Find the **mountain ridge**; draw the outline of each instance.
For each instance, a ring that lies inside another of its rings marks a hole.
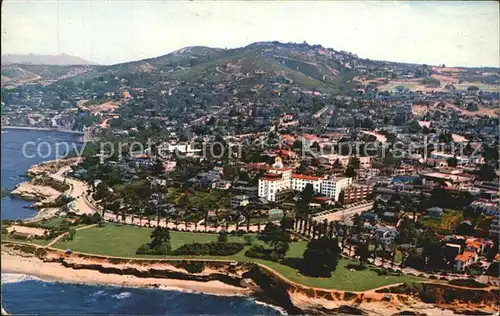
[[[55,65],[59,66],[82,65],[97,65],[96,63],[88,61],[80,57],[71,55],[64,53],[59,54],[55,55],[47,54],[37,54],[32,53],[28,54],[6,54],[1,56],[2,60],[2,64],[17,64],[40,65]]]

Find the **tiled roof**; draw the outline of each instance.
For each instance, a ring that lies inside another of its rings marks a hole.
[[[322,177],[317,176],[313,176],[298,174],[292,174],[292,178],[305,180],[318,181],[322,179]]]

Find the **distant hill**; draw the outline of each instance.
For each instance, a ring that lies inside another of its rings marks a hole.
[[[270,42],[258,42],[244,47],[233,49],[224,49],[201,46],[186,47],[163,56],[107,66],[96,67],[82,75],[74,76],[70,79],[77,83],[94,79],[105,78],[110,79],[116,77],[131,79],[138,84],[139,79],[145,88],[159,82],[174,80],[185,82],[198,82],[208,84],[220,84],[244,91],[264,86],[277,86],[281,83],[302,88],[308,90],[317,90],[333,92],[337,91],[345,84],[351,82],[354,75],[352,68],[359,60],[356,56],[346,53],[324,48],[319,45],[313,46],[305,44]]]
[[[91,65],[95,63],[90,62],[79,57],[66,54],[52,55],[26,54],[8,54],[6,55],[2,55],[2,64],[21,64],[44,65]]]

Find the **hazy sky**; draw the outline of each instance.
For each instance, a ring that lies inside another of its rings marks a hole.
[[[451,2],[445,1],[428,3],[400,1],[395,2],[285,1],[262,1],[256,2],[234,1],[152,1],[144,0],[126,1],[114,0],[50,1],[3,0],[2,13],[2,54],[13,53],[27,53],[50,54],[66,53],[103,64],[115,63],[162,55],[186,46],[202,45],[206,46],[234,48],[258,41],[307,42],[352,52],[366,58],[433,64],[472,66],[499,66],[499,18],[497,2]]]

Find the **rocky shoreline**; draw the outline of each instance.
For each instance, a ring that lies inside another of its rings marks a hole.
[[[22,253],[19,246],[3,244],[2,249],[2,272],[14,272],[47,277],[66,282],[108,284],[162,288],[176,288],[220,295],[245,295],[254,297],[260,301],[283,308],[289,314],[318,314],[323,315],[339,313],[374,315],[396,314],[403,311],[433,315],[452,315],[456,312],[465,313],[483,313],[490,314],[498,311],[497,302],[500,297],[498,291],[456,288],[443,284],[423,284],[421,288],[412,292],[401,292],[397,285],[387,287],[383,293],[376,291],[368,291],[356,293],[300,287],[283,281],[256,264],[239,264],[235,270],[230,270],[228,262],[204,260],[204,269],[198,273],[187,272],[186,267],[192,260],[187,259],[169,260],[126,259],[78,254],[65,255],[64,252],[50,248],[35,250],[35,246],[26,246]]]

